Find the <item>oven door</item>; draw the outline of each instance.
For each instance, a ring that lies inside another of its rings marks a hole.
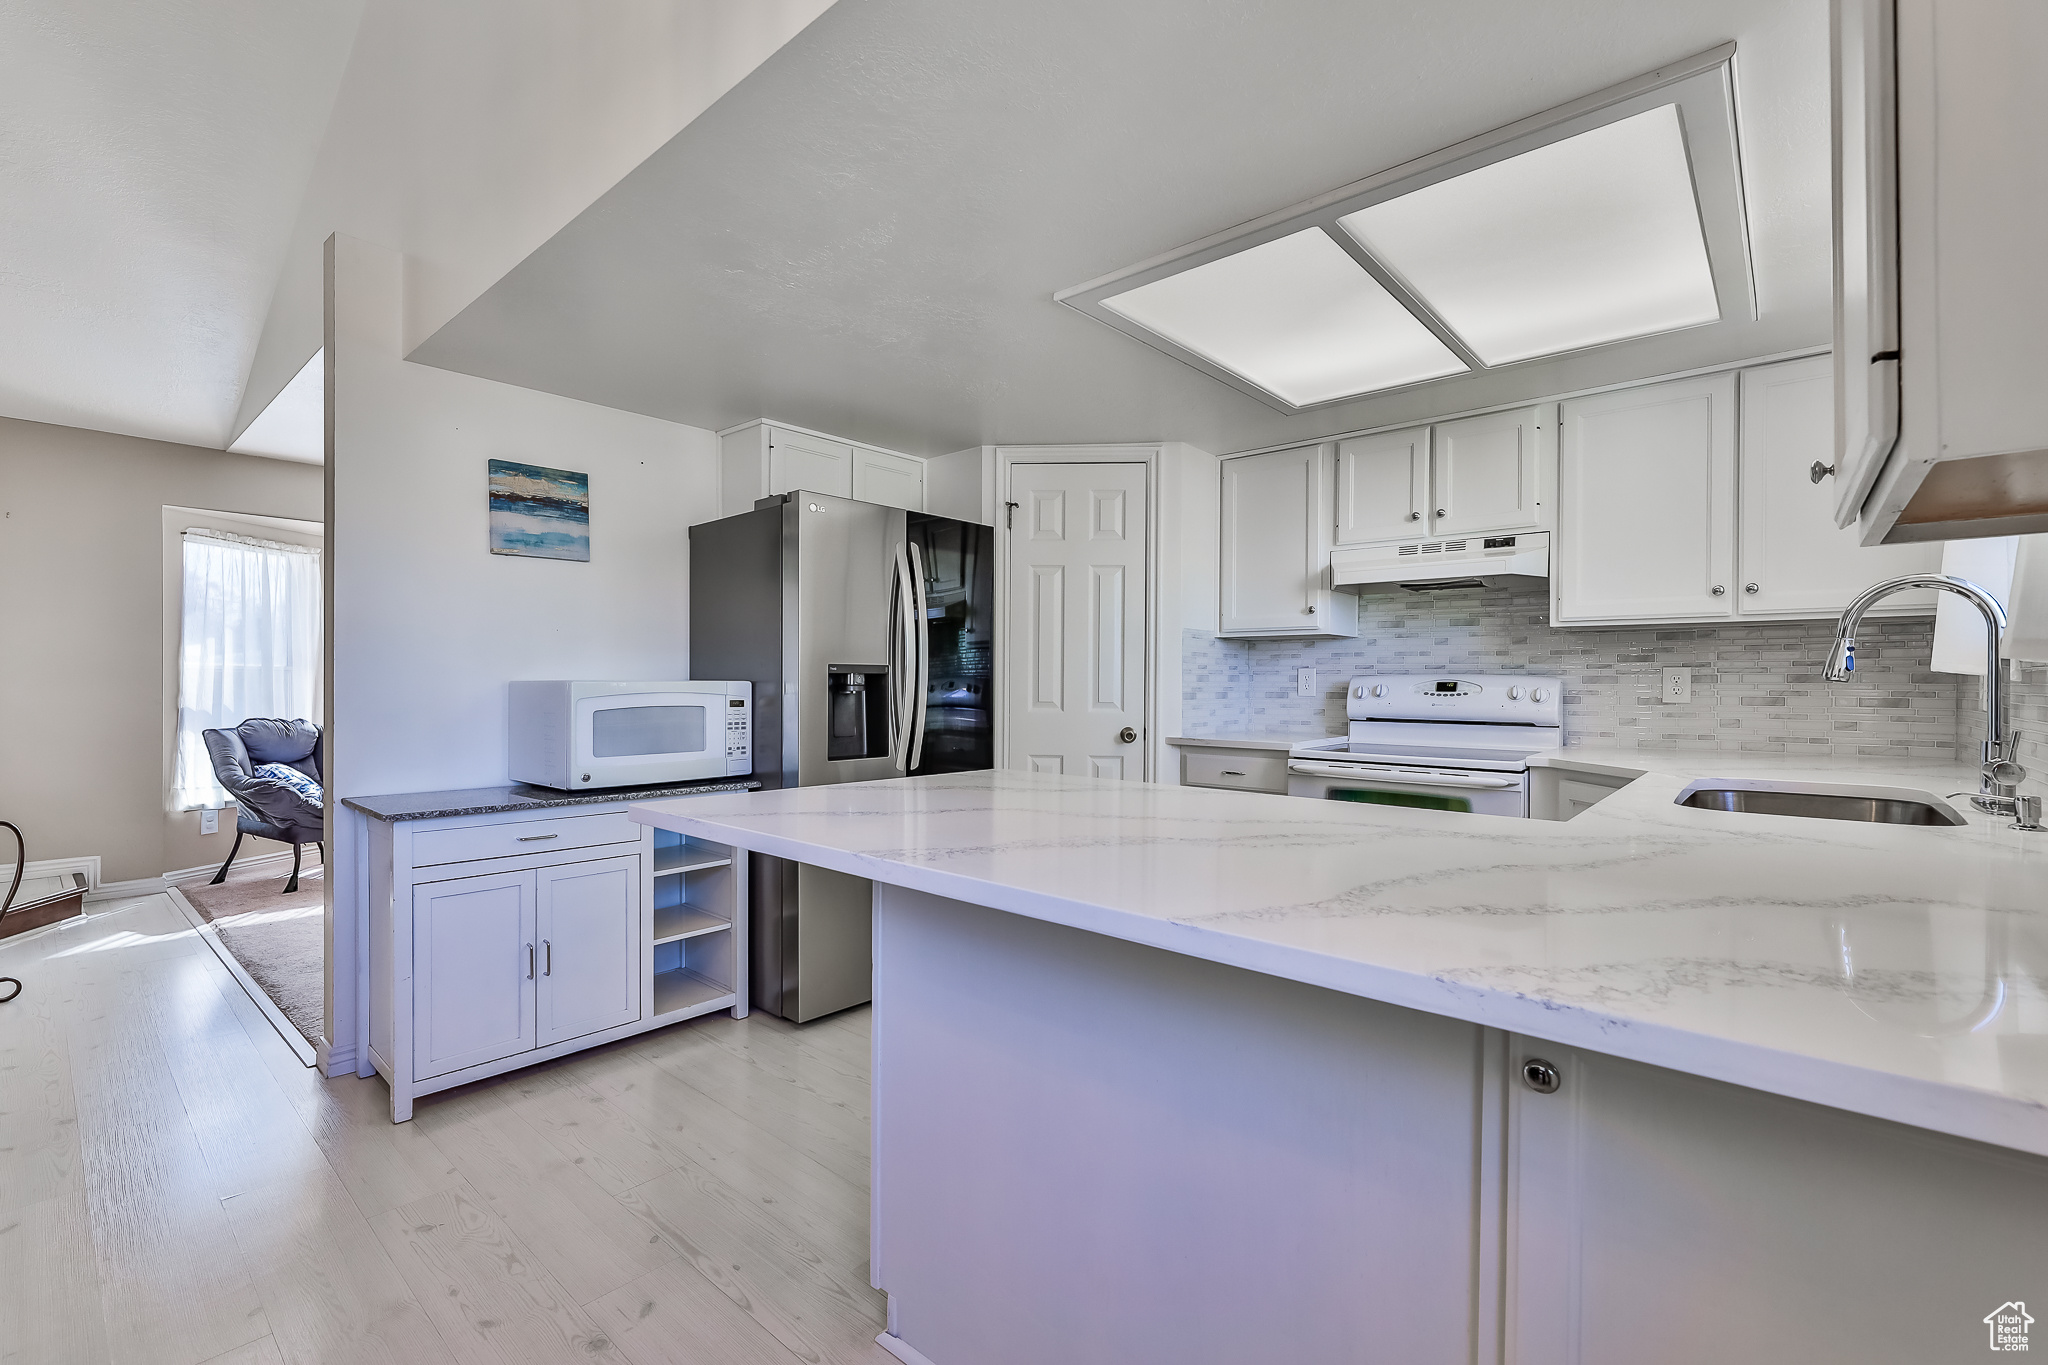
[[[1527,773],[1420,767],[1410,765],[1339,762],[1294,758],[1289,763],[1288,795],[1371,804],[1515,817],[1528,816]]]
[[[574,722],[576,771],[571,775],[574,787],[606,787],[650,784],[724,776],[726,765],[727,699],[722,688],[717,692],[671,692],[609,695],[582,698],[576,701]]]

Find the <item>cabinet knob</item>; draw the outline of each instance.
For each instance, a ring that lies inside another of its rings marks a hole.
[[[1446,509],[1439,508],[1435,510],[1435,515],[1439,518],[1445,517],[1447,514]]]
[[[1418,511],[1411,511],[1407,516],[1407,520],[1411,521],[1418,521],[1422,519],[1422,513]]]
[[[1524,1083],[1533,1091],[1543,1094],[1555,1093],[1561,1087],[1561,1075],[1557,1067],[1548,1061],[1536,1057],[1524,1061],[1521,1072]]]
[[[1833,465],[1824,464],[1817,459],[1810,467],[1809,472],[1810,481],[1817,485],[1825,478],[1835,474],[1837,468]]]
[[[1747,595],[1756,595],[1760,590],[1758,583],[1751,582],[1746,584],[1744,590]]]
[[[1725,595],[1726,589],[1724,585],[1714,585],[1711,590],[1712,595],[1718,597]]]
[[[1312,615],[1316,613],[1316,608],[1312,605],[1304,607],[1303,614]]]

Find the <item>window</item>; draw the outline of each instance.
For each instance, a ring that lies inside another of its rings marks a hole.
[[[1734,106],[1731,45],[1533,117],[1054,297],[1286,412],[1657,334],[1750,321],[1755,313]]]
[[[182,579],[177,677],[177,711],[172,803],[177,810],[225,806],[232,800],[216,781],[201,733],[207,728],[228,728],[252,717],[319,720],[321,713],[321,596],[319,551],[310,547],[247,538],[216,530],[196,528],[185,531],[181,553]]]

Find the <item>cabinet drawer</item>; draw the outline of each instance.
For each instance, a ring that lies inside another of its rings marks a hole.
[[[1287,755],[1279,752],[1207,750],[1187,750],[1183,753],[1182,784],[1284,794],[1287,786]]]
[[[418,832],[413,835],[412,864],[418,867],[617,843],[638,842],[644,828],[630,820],[623,811],[601,814],[445,828]]]

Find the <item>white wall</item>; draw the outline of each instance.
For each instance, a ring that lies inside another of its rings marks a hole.
[[[328,247],[328,501],[330,812],[347,796],[492,786],[506,782],[505,684],[519,678],[687,678],[687,525],[716,514],[717,442],[713,433],[402,361],[402,257],[388,249],[338,235]],[[495,457],[588,472],[591,498],[591,560],[586,563],[496,556],[487,549],[486,462]],[[332,982],[354,982],[362,829],[343,815],[333,827],[329,962]],[[345,1042],[355,1037],[355,993],[329,987],[328,1038]],[[353,1052],[338,1049],[329,1071],[353,1068]]]
[[[1178,752],[1165,743],[1169,737],[1184,734],[1182,631],[1189,627],[1214,631],[1217,616],[1219,552],[1219,458],[1186,443],[1169,443],[1160,448],[1161,512],[1159,569],[1161,578],[1158,621],[1156,625],[1157,709],[1150,735],[1155,781],[1172,783],[1178,780]]]
[[[321,479],[313,467],[125,436],[0,418],[0,585],[5,585],[4,666],[0,666],[0,815],[24,829],[32,862],[100,856],[103,881],[134,881],[224,858],[232,838],[232,816],[223,822],[227,836],[200,836],[197,812],[171,812],[167,804],[165,710],[165,625],[162,526],[166,504],[313,520],[321,516]],[[13,862],[13,841],[0,833],[0,864]]]

